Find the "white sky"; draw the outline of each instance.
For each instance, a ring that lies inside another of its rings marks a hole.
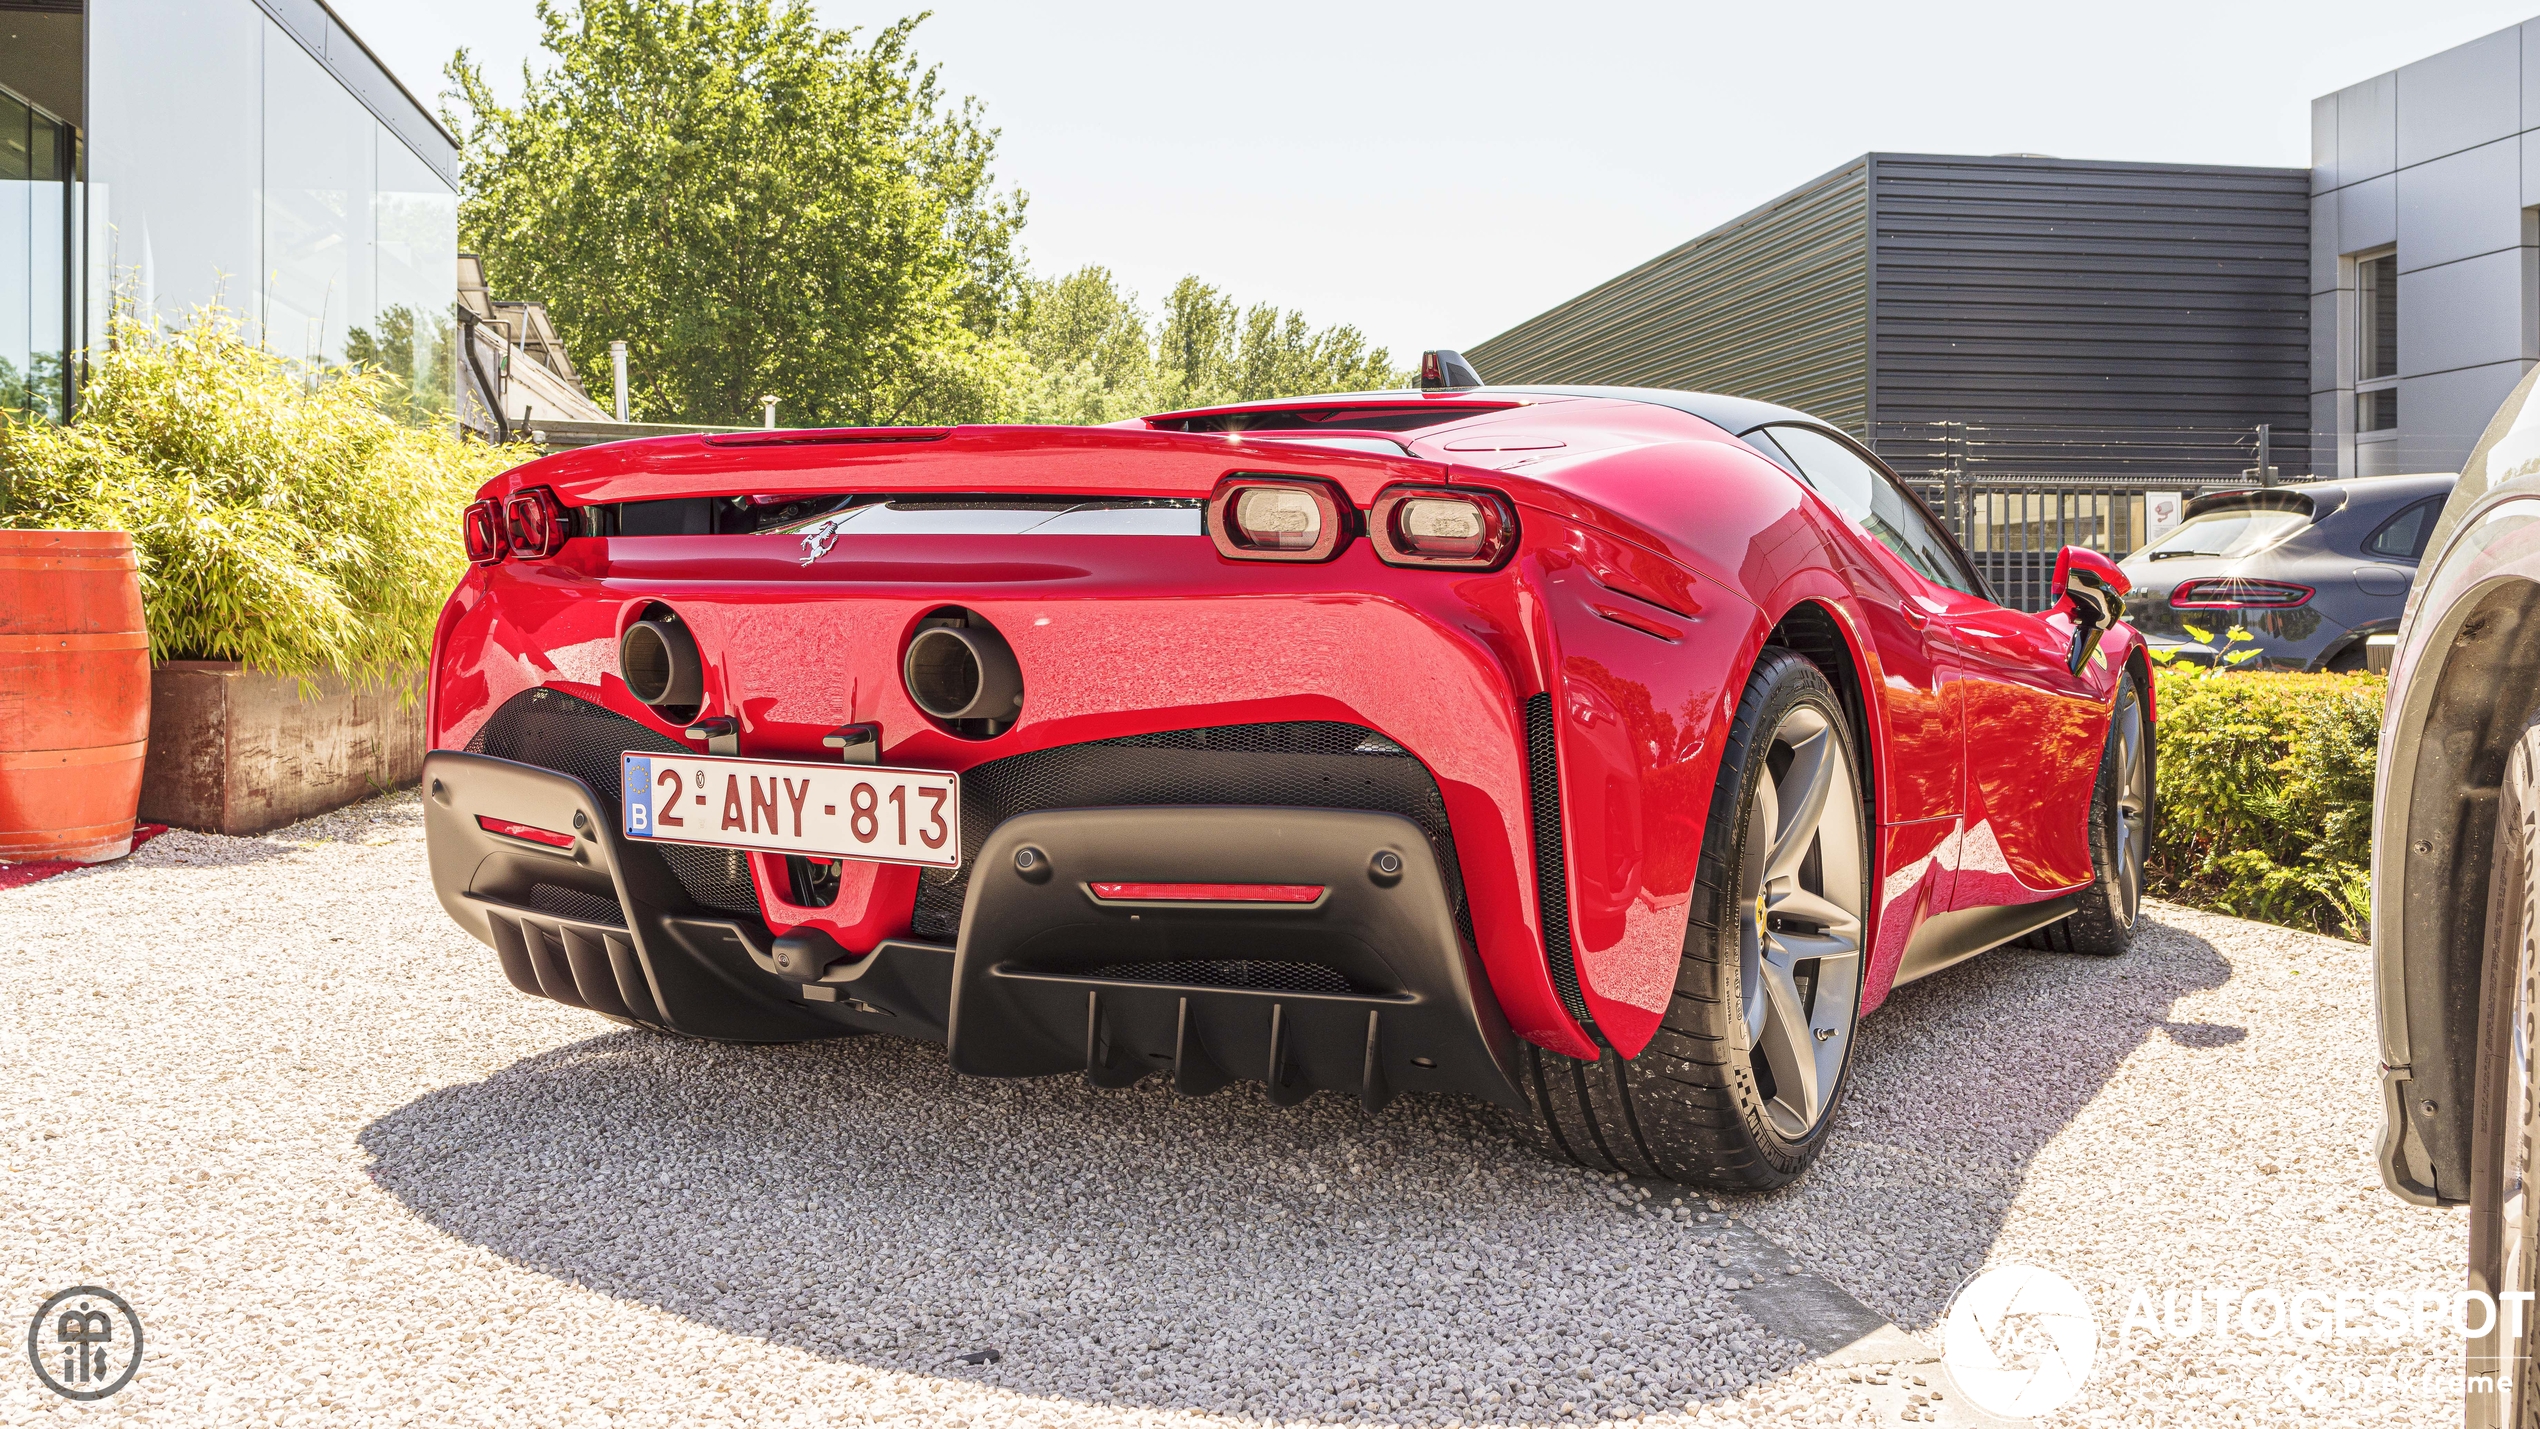
[[[999,180],[1032,196],[1025,245],[1040,272],[1105,263],[1151,301],[1191,271],[1244,299],[1303,308],[1315,323],[1355,322],[1402,361],[1423,347],[1466,347],[1861,153],[1878,150],[2300,166],[2308,163],[2310,98],[2533,16],[2536,0],[2186,0],[2083,7],[2023,3],[1542,5],[1292,1],[1274,6],[939,0],[917,43],[952,93],[976,95],[1001,133]],[[440,92],[439,66],[464,43],[510,93],[523,62],[543,56],[531,0],[330,0],[418,95]],[[917,8],[817,0],[828,24],[869,28]]]

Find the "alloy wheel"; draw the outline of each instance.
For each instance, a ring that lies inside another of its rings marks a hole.
[[[2125,926],[2130,928],[2139,912],[2149,840],[2149,820],[2153,794],[2147,730],[2140,699],[2129,680],[2116,712],[2117,746],[2115,842],[2115,870],[2119,883],[2121,917]]]
[[[1776,730],[1748,812],[1741,885],[1740,984],[1747,1057],[1775,1131],[1787,1139],[1803,1138],[1817,1126],[1839,1085],[1855,1023],[1862,967],[1864,842],[1861,805],[1846,752],[1829,714],[1812,704],[1791,707]]]

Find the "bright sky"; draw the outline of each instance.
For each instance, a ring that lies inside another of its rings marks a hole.
[[[2140,0],[2120,7],[2017,3],[1446,5],[1291,0],[1276,6],[938,0],[917,41],[952,93],[978,96],[1001,133],[1000,181],[1031,194],[1026,246],[1040,272],[1105,263],[1151,301],[1193,271],[1244,299],[1303,308],[1315,323],[1354,322],[1403,360],[1423,347],[1467,347],[1867,150],[2306,166],[2311,98],[2533,16],[2540,0]],[[508,92],[542,54],[531,0],[330,0],[417,94],[438,94],[440,65],[464,43]],[[916,8],[815,0],[828,24],[871,28]]]

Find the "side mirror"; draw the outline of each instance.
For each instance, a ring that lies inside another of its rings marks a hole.
[[[2104,554],[2084,547],[2067,546],[2060,549],[2050,590],[2054,599],[2069,606],[2074,626],[2067,670],[2077,678],[2097,648],[2101,636],[2119,622],[2123,613],[2123,597],[2131,590],[2131,580]]]

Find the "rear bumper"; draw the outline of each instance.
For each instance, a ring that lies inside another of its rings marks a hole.
[[[484,756],[437,750],[425,760],[427,828],[435,890],[452,917],[493,948],[519,990],[629,1020],[727,1041],[779,1041],[871,1030],[945,1042],[956,1070],[995,1077],[1081,1072],[1097,1085],[1124,1086],[1161,1073],[1181,1092],[1201,1095],[1234,1081],[1258,1081],[1283,1105],[1324,1089],[1356,1097],[1372,1111],[1401,1091],[1455,1091],[1518,1107],[1511,1034],[1456,918],[1446,873],[1422,828],[1402,815],[1367,810],[1200,807],[1054,809],[1004,820],[974,859],[957,943],[892,940],[857,958],[816,930],[775,938],[760,921],[695,905],[656,849],[620,836],[611,804],[574,776]],[[1309,905],[1103,901],[1087,888],[1091,882],[1313,884],[1325,892]],[[479,817],[575,833],[571,848],[557,850],[485,829]]]

